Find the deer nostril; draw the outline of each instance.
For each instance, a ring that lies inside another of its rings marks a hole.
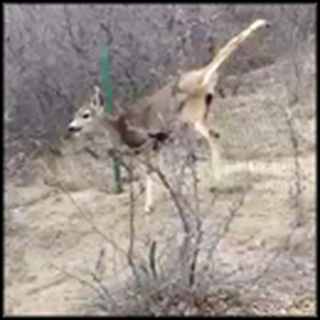
[[[81,127],[71,126],[69,126],[69,131],[72,132],[77,132],[81,130]]]
[[[210,93],[208,93],[205,97],[205,104],[206,106],[210,106],[212,102],[213,98],[213,95]]]
[[[265,28],[271,28],[272,26],[272,24],[268,21],[267,21],[265,26],[267,27]]]

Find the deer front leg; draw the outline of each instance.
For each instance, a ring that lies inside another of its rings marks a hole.
[[[149,215],[153,210],[153,196],[152,191],[153,183],[151,173],[149,169],[147,169],[146,182],[146,198],[144,210],[147,218]]]
[[[151,175],[156,175],[150,167],[146,166],[146,195],[145,210],[144,210],[147,216],[154,210],[153,187],[154,179],[155,178]],[[150,164],[155,165],[156,168],[162,172],[163,167],[163,158],[161,152],[160,153],[159,151],[154,153],[148,154],[149,157],[147,161],[150,161]]]

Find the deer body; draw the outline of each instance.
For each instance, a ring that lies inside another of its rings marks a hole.
[[[265,26],[269,26],[268,22],[262,19],[258,19],[251,24],[237,35],[235,36],[223,46],[208,64],[202,68],[186,72],[177,77],[176,81],[167,85],[146,100],[147,110],[150,109],[160,118],[164,119],[167,115],[171,116],[172,112],[179,121],[190,126],[195,131],[206,140],[210,150],[211,156],[211,167],[213,182],[219,183],[221,176],[221,162],[219,148],[217,141],[219,134],[209,129],[206,123],[210,107],[214,97],[215,89],[218,79],[218,71],[221,66],[242,43],[256,30]],[[145,114],[142,111],[141,115]],[[164,121],[167,123],[171,121]]]
[[[212,176],[215,182],[219,182],[221,174],[220,170],[221,162],[219,150],[217,142],[218,134],[209,129],[206,123],[210,107],[212,103],[218,78],[218,69],[239,46],[246,39],[257,29],[269,24],[264,20],[257,20],[230,40],[226,45],[222,47],[209,63],[202,68],[185,72],[149,97],[141,100],[138,104],[133,106],[130,110],[138,125],[134,125],[127,115],[110,116],[105,113],[103,106],[103,99],[99,88],[95,87],[95,93],[89,105],[80,108],[69,127],[70,131],[97,131],[97,121],[106,129],[117,143],[121,143],[133,150],[140,149],[147,144],[157,153],[160,145],[167,140],[173,121],[177,120],[181,123],[186,124],[199,134],[207,141],[211,156],[211,164]],[[149,171],[147,177],[147,183],[145,212],[150,212],[152,205],[152,193],[151,189],[152,181]],[[147,152],[149,156],[150,147]]]

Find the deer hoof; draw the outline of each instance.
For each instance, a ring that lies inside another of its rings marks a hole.
[[[215,193],[219,192],[220,189],[221,191],[221,189],[217,183],[212,183],[209,187],[209,192],[214,194]]]
[[[216,131],[211,129],[209,132],[210,136],[212,137],[210,138],[216,139],[220,139],[220,133]]]
[[[209,190],[209,191],[213,193],[217,191],[218,191],[221,186],[222,180],[221,174],[215,174],[213,178],[210,183]]]
[[[145,214],[148,215],[154,211],[154,209],[153,205],[146,205],[144,209]]]

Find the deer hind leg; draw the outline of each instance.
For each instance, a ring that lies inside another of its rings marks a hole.
[[[221,161],[221,157],[218,142],[217,142],[219,135],[213,131],[209,131],[207,127],[201,122],[199,121],[194,124],[194,128],[201,136],[205,138],[208,143],[210,151],[211,161],[210,163],[211,173],[213,180],[214,184],[218,184],[221,180],[222,170]]]
[[[151,173],[149,169],[148,169],[146,177],[146,195],[144,211],[145,215],[145,221],[148,226],[150,223],[150,215],[153,210],[154,210],[153,199],[153,182]]]
[[[154,210],[153,186],[154,182],[155,174],[151,168],[146,167],[146,197],[144,210],[145,212],[147,222],[149,222],[150,213]],[[159,151],[154,153],[149,154],[149,160],[152,165],[156,165],[156,166],[162,173],[162,162],[163,160],[160,152]]]

